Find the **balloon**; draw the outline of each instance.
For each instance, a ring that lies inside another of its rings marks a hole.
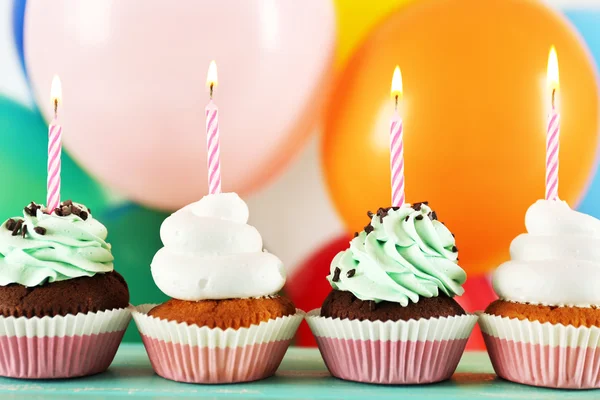
[[[128,284],[131,298],[130,302],[135,305],[151,303],[161,303],[169,299],[158,288],[154,282],[150,270],[150,264],[155,254],[162,246],[159,233],[160,226],[168,214],[147,209],[130,203],[124,205],[108,209],[94,216],[108,228],[108,242],[112,244],[112,252],[115,258],[115,269],[122,274]],[[139,341],[140,337],[134,324],[131,324],[125,335],[124,341]]]
[[[215,102],[220,106],[221,158],[224,191],[236,191],[243,195],[263,185],[281,171],[304,142],[316,122],[332,65],[335,28],[333,4],[328,1],[279,2],[272,0],[201,2],[190,0],[168,3],[161,0],[134,0],[123,2],[31,1],[27,5],[25,20],[25,58],[34,93],[46,116],[50,114],[49,90],[53,74],[60,73],[63,82],[64,104],[60,111],[64,127],[64,144],[85,169],[104,183],[141,204],[162,209],[174,209],[196,200],[207,192],[205,115],[204,108],[208,101],[206,74],[211,59],[216,59],[219,71],[219,83],[215,92]]]
[[[24,56],[23,43],[23,26],[26,3],[26,0],[14,0],[12,11],[12,23],[15,47],[17,51],[20,63],[23,69],[24,73],[26,73]]]
[[[459,304],[468,312],[484,311],[490,303],[497,299],[497,297],[491,285],[491,277],[483,275],[478,276],[470,276],[463,286],[465,293],[461,296],[455,297]],[[467,350],[485,350],[485,346],[481,332],[477,324],[467,343]]]
[[[404,6],[413,2],[415,0],[381,0],[370,2],[356,2],[344,0],[334,0],[337,19],[337,35],[336,66],[340,68],[345,64],[356,48],[379,22],[392,12]]]
[[[390,205],[389,121],[393,112],[390,85],[395,64],[401,65],[405,90],[400,112],[404,115],[404,141],[407,202],[428,200],[439,216],[456,235],[462,267],[473,276],[486,272],[508,258],[509,244],[516,235],[524,231],[524,215],[529,206],[544,195],[546,118],[545,111],[550,98],[544,85],[549,49],[553,43],[557,48],[561,73],[560,106],[562,115],[559,195],[575,207],[585,187],[595,164],[599,125],[597,81],[587,51],[569,24],[558,14],[537,2],[516,0],[494,1],[464,0],[423,1],[400,10],[380,25],[356,52],[341,75],[326,114],[322,146],[323,162],[327,183],[334,203],[350,232],[361,230],[367,222],[366,211]]]
[[[286,281],[285,292],[298,308],[302,309],[308,312],[316,308],[320,308],[326,297],[332,289],[330,284],[325,277],[329,274],[331,261],[337,253],[348,248],[350,237],[343,235],[328,242],[318,249],[290,273]],[[316,341],[307,324],[302,324],[297,332],[295,344],[301,346],[308,346],[312,347],[316,346]]]
[[[0,197],[1,221],[13,216],[20,215],[25,205],[32,201],[46,204],[46,196],[48,128],[39,113],[4,97],[0,96],[0,132],[2,132],[2,144],[0,148],[0,183],[3,189]],[[64,151],[62,155],[61,192],[63,199],[71,199],[88,205],[95,213],[107,207],[108,199],[103,189],[87,176]]]
[[[578,30],[585,40],[595,60],[597,68],[600,64],[600,26],[598,22],[600,19],[600,9],[595,9],[591,10],[566,10],[565,14]],[[595,179],[593,179],[586,195],[579,207],[579,210],[585,213],[600,217],[600,175],[596,169]]]

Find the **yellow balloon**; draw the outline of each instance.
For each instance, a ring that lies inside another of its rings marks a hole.
[[[344,65],[350,56],[367,35],[379,22],[393,11],[415,1],[416,0],[385,0],[369,1],[347,0],[334,0],[336,10],[338,31],[338,39],[336,55],[336,66],[340,67]]]

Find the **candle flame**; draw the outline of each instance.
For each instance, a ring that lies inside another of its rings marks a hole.
[[[551,91],[558,90],[559,86],[559,70],[558,59],[556,50],[554,46],[552,46],[549,55],[548,59],[547,76],[547,86]]]
[[[403,93],[403,89],[402,76],[401,71],[398,65],[397,65],[394,70],[392,82],[391,87],[391,96],[394,98],[399,97],[397,98],[401,98]]]
[[[52,103],[56,105],[62,101],[62,88],[60,79],[58,75],[54,75],[51,86],[51,99]]]
[[[212,60],[209,66],[207,77],[206,86],[209,87],[213,86],[217,86],[218,82],[217,74],[217,70],[216,61]]]

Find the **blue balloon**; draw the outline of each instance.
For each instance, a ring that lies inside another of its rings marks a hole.
[[[586,42],[591,54],[595,60],[596,66],[600,68],[600,9],[590,10],[568,10],[564,13],[575,26]],[[592,181],[589,189],[585,197],[579,207],[579,210],[587,214],[593,215],[600,218],[600,171],[596,170],[595,176]]]
[[[14,39],[15,46],[18,54],[23,71],[27,78],[27,74],[25,62],[23,41],[24,39],[24,20],[26,5],[26,0],[14,0],[13,6],[12,23]]]

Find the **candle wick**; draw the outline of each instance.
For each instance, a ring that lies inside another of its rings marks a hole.
[[[395,97],[395,110],[397,111],[398,109],[399,95],[396,94]]]
[[[555,87],[552,91],[552,95],[551,102],[552,109],[555,109],[555,101],[556,93],[556,89]]]
[[[58,101],[58,99],[54,99],[54,116],[56,120],[57,117]]]
[[[213,99],[213,95],[214,83],[211,82],[210,85],[210,97],[211,101]]]

